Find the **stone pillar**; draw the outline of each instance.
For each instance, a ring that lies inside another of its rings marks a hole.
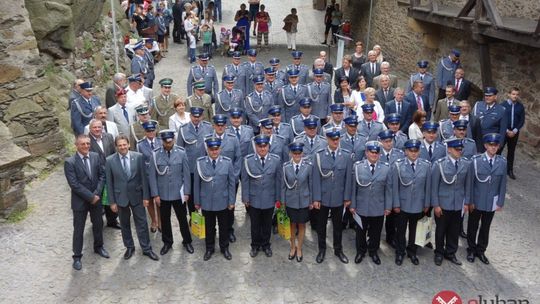
[[[24,193],[25,183],[23,167],[26,161],[31,155],[27,152],[13,143],[11,134],[8,128],[0,120],[0,216],[7,218],[13,212],[27,209],[27,201]]]

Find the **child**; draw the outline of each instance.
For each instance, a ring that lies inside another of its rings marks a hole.
[[[209,53],[211,59],[212,55],[212,29],[211,29],[209,24],[206,23],[202,25],[200,33],[200,39],[202,40],[203,46],[203,52],[205,53]]]
[[[220,43],[222,47],[222,51],[221,55],[223,56],[228,52],[230,47],[231,47],[230,42],[231,31],[226,29],[225,27],[221,27],[220,39]]]

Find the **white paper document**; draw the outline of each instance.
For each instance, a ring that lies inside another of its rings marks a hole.
[[[361,229],[363,229],[362,221],[360,216],[355,212],[354,211],[353,218],[357,224],[358,224]]]
[[[496,210],[498,206],[497,204],[499,196],[497,195],[498,196],[494,196],[493,199],[492,207],[492,211],[496,211]]]

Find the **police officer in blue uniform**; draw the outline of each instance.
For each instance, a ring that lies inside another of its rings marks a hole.
[[[436,84],[439,89],[438,97],[437,100],[445,98],[445,90],[446,86],[449,81],[453,81],[456,69],[461,67],[460,58],[461,52],[456,49],[452,49],[448,57],[441,58],[437,66],[436,79]]]
[[[270,241],[272,222],[272,217],[275,203],[280,200],[282,168],[279,156],[269,153],[269,147],[270,137],[262,134],[255,137],[256,152],[248,155],[244,160],[241,173],[242,199],[243,203],[249,208],[249,214],[251,222],[251,247],[250,256],[253,258],[257,256],[259,251],[263,250],[267,257],[271,257],[272,253]]]
[[[407,87],[406,94],[412,91],[413,83],[418,80],[422,81],[424,85],[424,89],[423,93],[428,99],[431,109],[434,109],[437,95],[436,94],[436,88],[435,80],[432,74],[427,71],[429,63],[427,60],[421,60],[417,62],[418,72],[410,75]]]
[[[352,155],[350,151],[340,148],[339,143],[341,133],[336,129],[326,132],[327,142],[327,147],[319,150],[314,154],[313,159],[314,164],[313,173],[313,194],[314,208],[319,210],[317,226],[318,242],[319,253],[316,258],[316,263],[321,263],[324,261],[326,249],[326,229],[329,213],[331,213],[333,232],[333,243],[334,253],[342,263],[348,264],[348,257],[343,253],[342,240],[342,231],[343,227],[342,220],[344,208],[348,208],[351,202],[350,183],[352,163]]]
[[[474,140],[466,137],[467,131],[468,130],[467,126],[469,121],[462,119],[463,120],[458,120],[453,123],[454,129],[454,135],[449,139],[453,139],[455,138],[464,140],[463,141],[464,148],[461,156],[470,159],[477,154],[477,148],[476,144]]]
[[[349,210],[354,216],[360,216],[359,224],[356,227],[356,249],[355,264],[361,263],[367,251],[375,265],[379,265],[381,261],[378,255],[378,250],[380,246],[380,240],[384,216],[390,214],[392,206],[392,181],[390,171],[390,165],[380,159],[381,144],[376,141],[368,141],[366,144],[366,155],[364,160],[355,162],[352,169],[352,175],[351,205]]]
[[[200,81],[204,81],[205,86],[205,93],[211,96],[213,101],[216,95],[219,91],[219,80],[214,66],[208,64],[209,57],[209,53],[203,53],[198,56],[198,65],[192,66],[189,73],[187,81],[187,88],[188,96],[193,95],[193,87],[195,83]]]
[[[196,209],[201,209],[205,219],[205,237],[206,251],[203,258],[204,261],[208,261],[214,253],[215,248],[216,220],[219,228],[219,247],[222,254],[227,260],[231,260],[232,256],[229,250],[229,238],[228,234],[229,224],[229,214],[228,210],[233,210],[235,203],[235,189],[236,179],[234,165],[230,158],[221,154],[221,148],[222,141],[217,137],[208,137],[205,141],[208,155],[198,158],[196,162],[194,184],[194,201]]]
[[[242,71],[242,75],[244,79],[245,83],[245,87],[246,91],[243,94],[247,95],[254,91],[253,90],[252,82],[256,77],[261,76],[264,78],[264,65],[259,61],[257,61],[257,49],[250,49],[247,51],[248,61],[241,63]]]
[[[296,115],[291,118],[290,123],[294,136],[300,136],[304,131],[304,120],[310,118],[314,118],[319,120],[317,124],[317,129],[321,128],[320,127],[320,122],[319,117],[315,116],[316,115],[311,114],[312,110],[311,104],[312,102],[310,98],[304,96],[299,102],[300,109],[300,114]]]
[[[282,163],[288,161],[289,158],[288,153],[288,141],[285,137],[281,135],[275,134],[273,125],[272,118],[265,118],[260,120],[260,133],[271,137],[269,142],[270,148],[269,153],[274,154],[280,157]],[[252,143],[252,152],[256,151],[255,150],[255,141],[253,138]]]
[[[284,85],[288,84],[288,78],[287,73],[280,68],[280,59],[274,57],[269,60],[269,63],[273,69],[276,73],[275,75],[276,79],[277,80],[281,81]]]
[[[287,72],[293,70],[297,70],[299,71],[298,78],[299,76],[298,83],[302,85],[306,85],[308,82],[309,71],[309,67],[301,62],[302,58],[303,52],[299,51],[293,51],[292,53],[291,51],[292,60],[292,64],[288,64],[286,68]]]
[[[508,118],[504,107],[497,103],[497,96],[498,90],[493,87],[486,87],[484,90],[484,101],[479,101],[474,105],[473,114],[476,118],[476,124],[473,128],[473,137],[477,143],[477,149],[480,153],[485,151],[485,147],[481,144],[483,135],[491,133],[499,133],[501,136],[501,146],[504,142],[508,123]]]
[[[242,91],[235,88],[235,76],[231,75],[224,75],[223,78],[223,90],[216,95],[215,113],[218,114],[228,114],[231,108],[237,108],[244,109],[244,95]]]
[[[70,107],[71,125],[75,136],[77,136],[84,133],[84,128],[88,125],[94,114],[94,110],[101,105],[100,100],[95,96],[93,96],[93,86],[91,82],[85,82],[80,85],[80,94],[77,98],[73,100]]]
[[[400,122],[401,118],[399,114],[397,113],[391,113],[385,117],[386,122],[387,124],[387,128],[393,132],[394,134],[394,148],[402,150],[404,149],[404,145],[407,140],[408,140],[408,136],[403,132],[400,129]]]
[[[240,146],[240,142],[237,137],[233,134],[225,132],[227,127],[227,123],[228,117],[223,114],[218,114],[213,116],[213,124],[214,132],[208,137],[217,137],[220,141],[220,155],[224,156],[230,159],[233,165],[235,177],[239,179],[241,167],[242,156]]]
[[[191,189],[189,189],[189,193],[193,193],[193,183],[196,161],[198,158],[206,154],[204,141],[205,137],[213,133],[212,127],[210,123],[202,120],[204,109],[200,107],[190,107],[190,122],[183,125],[179,128],[177,141],[177,145],[184,148],[187,155],[191,179],[190,180]],[[190,213],[196,210],[193,202],[193,196],[189,196],[188,205]]]
[[[359,122],[358,127],[358,133],[362,136],[366,137],[369,141],[373,140],[377,140],[379,133],[387,128],[380,122],[373,120],[374,105],[366,103],[362,105],[363,119]]]
[[[460,231],[461,215],[465,204],[470,204],[470,186],[472,182],[468,169],[471,161],[462,157],[463,143],[462,139],[451,139],[446,142],[447,150],[447,156],[435,162],[432,166],[431,206],[433,207],[436,225],[435,238],[436,245],[435,252],[434,261],[437,266],[441,265],[444,258],[457,265],[462,265],[455,255],[458,248],[458,242]]]
[[[155,149],[152,154],[149,166],[149,174],[150,194],[154,201],[160,208],[162,228],[162,240],[164,244],[160,252],[161,255],[165,255],[172,248],[173,238],[171,223],[171,207],[173,208],[178,220],[183,240],[182,244],[188,253],[192,254],[194,251],[192,244],[192,240],[188,225],[185,204],[188,196],[192,196],[189,172],[188,158],[184,149],[174,144],[174,130],[164,130],[159,132],[162,140],[162,146]],[[184,189],[182,193],[180,189]]]
[[[317,134],[317,128],[320,121],[317,117],[311,117],[303,121],[304,125],[304,132],[296,137],[295,137],[294,141],[298,141],[304,143],[304,147],[303,149],[305,157],[310,157],[317,151],[326,147],[327,143],[324,137]]]
[[[406,158],[399,159],[391,167],[392,185],[393,211],[396,215],[396,255],[395,262],[398,266],[402,265],[405,254],[406,253],[414,265],[418,265],[419,261],[416,255],[417,247],[415,244],[417,221],[422,218],[429,209],[431,193],[431,163],[424,159],[419,158],[420,147],[422,143],[420,140],[412,139],[406,142],[404,148],[405,148]],[[408,244],[406,241],[406,233],[407,227],[409,232],[408,237]]]
[[[255,90],[248,95],[245,100],[245,106],[248,119],[250,124],[253,128],[255,133],[258,134],[259,132],[259,123],[260,119],[267,117],[268,110],[274,105],[273,97],[271,92],[264,90],[264,76],[258,75],[253,78],[253,82]]]
[[[441,143],[436,140],[437,138],[439,124],[435,122],[428,122],[430,121],[424,123],[422,127],[422,131],[424,138],[420,147],[420,158],[425,159],[433,163],[439,159],[446,156],[446,147]]]
[[[341,147],[356,154],[356,151],[361,151],[363,153],[367,139],[356,132],[357,130],[358,120],[357,116],[349,116],[344,119],[345,128],[346,132],[341,135],[340,144]],[[364,155],[360,155],[358,160],[362,159]]]
[[[282,107],[283,111],[284,121],[290,121],[293,117],[299,113],[299,102],[302,98],[307,97],[307,90],[306,86],[299,83],[299,79],[300,71],[296,69],[287,71],[289,83],[282,88],[280,93],[278,97],[278,104]]]
[[[346,133],[345,124],[343,121],[344,113],[344,105],[341,103],[330,104],[331,118],[332,119],[321,128],[321,135],[326,134],[326,132],[333,129],[337,129],[342,134]],[[313,106],[313,101],[312,104]]]
[[[290,124],[282,121],[281,108],[279,105],[273,105],[268,111],[269,117],[271,118],[273,125],[273,132],[274,134],[283,136],[286,140],[287,145],[293,141],[295,136],[293,132],[292,128]]]
[[[449,118],[441,120],[440,122],[439,135],[439,139],[442,143],[443,142],[450,138],[454,135],[454,123],[458,120],[459,120],[461,108],[459,105],[450,105],[449,107],[448,105]]]
[[[278,98],[281,90],[285,84],[280,80],[276,79],[276,71],[271,67],[269,67],[264,70],[265,76],[264,89],[272,93],[274,100],[274,104],[278,105]]]
[[[232,63],[225,65],[222,75],[224,76],[232,76],[236,80],[234,84],[234,89],[238,89],[245,93],[245,80],[241,74],[241,61],[240,63],[241,56],[241,52],[235,50],[232,54]],[[225,87],[225,82],[223,77],[222,89]]]
[[[148,73],[146,73],[144,79],[145,77],[144,85],[148,88],[152,89],[153,87],[153,83],[155,79],[155,74],[154,69],[155,63],[154,56],[150,51],[152,48],[154,42],[153,38],[145,38],[144,41],[144,59],[146,60],[148,69]]]
[[[133,46],[134,55],[131,62],[131,75],[139,75],[145,78],[145,87],[147,84],[147,75],[149,72],[148,67],[148,63],[145,57],[144,42],[141,40]]]
[[[490,227],[495,212],[499,211],[503,208],[505,199],[507,178],[506,175],[507,162],[505,158],[497,154],[502,138],[500,134],[496,133],[490,133],[483,136],[483,140],[486,152],[482,154],[474,156],[469,167],[469,173],[472,177],[471,198],[467,207],[469,214],[467,237],[468,246],[467,251],[467,260],[472,263],[476,257],[485,264],[489,264],[489,259],[484,255],[488,245]]]
[[[321,124],[324,125],[326,124],[329,114],[329,108],[332,103],[332,93],[331,84],[324,81],[324,69],[313,69],[314,81],[307,85],[308,96],[312,101],[312,113],[317,116],[321,118]]]

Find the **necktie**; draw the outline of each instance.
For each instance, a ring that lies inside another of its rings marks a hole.
[[[279,127],[275,127],[275,133],[278,134],[279,134]]]
[[[420,95],[417,95],[417,98],[416,98],[418,110],[422,110],[423,109],[422,105],[422,101]]]
[[[411,163],[411,167],[413,172],[415,172],[415,163],[413,163],[415,162]]]
[[[401,112],[401,102],[397,102],[396,105],[396,113],[400,114]]]
[[[512,101],[511,116],[511,124],[510,122],[511,130],[515,129],[514,128],[514,104]]]
[[[452,104],[452,100],[448,99],[447,100],[448,106],[449,108]]]
[[[312,140],[314,139],[310,139],[310,147],[313,148],[314,141]]]
[[[125,106],[122,106],[123,115],[125,118],[127,123],[128,122],[129,124],[129,117]]]
[[[152,141],[150,143],[151,145],[151,149],[154,150],[155,149],[154,142]]]
[[[198,133],[198,129],[199,129],[198,125],[196,125],[195,128],[196,133]]]
[[[423,73],[422,75],[421,73],[420,78],[423,82],[424,77]]]
[[[431,160],[433,154],[432,145],[429,145],[428,153]]]
[[[489,164],[491,169],[493,166],[493,159],[489,159]]]
[[[91,176],[90,168],[89,164],[89,160],[88,156],[84,156],[83,159],[84,164],[86,173],[89,175],[87,176]]]
[[[262,101],[262,94],[258,93],[257,94],[259,99]]]
[[[216,160],[212,160],[212,166],[214,170],[216,167]]]
[[[354,147],[354,136],[350,137],[351,138],[351,142],[353,149]]]
[[[335,159],[335,151],[333,151],[332,150],[331,155],[334,161]]]
[[[456,172],[458,169],[458,162],[456,159],[455,164]]]
[[[236,137],[237,135],[238,140],[240,140],[240,128],[235,128],[236,132]]]
[[[108,133],[107,129],[107,125],[106,121],[104,122],[103,123],[103,129],[105,133]]]
[[[455,91],[458,92],[459,91],[460,83],[460,79],[456,79],[456,87]]]
[[[169,95],[165,96],[164,97],[167,104],[169,101]]]
[[[296,96],[297,91],[296,87],[293,87],[293,91]]]
[[[232,92],[228,92],[229,98],[231,101],[232,99]]]
[[[382,92],[384,92],[384,97],[386,101],[387,99],[388,90],[386,89]]]
[[[375,64],[373,63],[371,63],[371,72],[373,76],[375,73]]]
[[[391,161],[390,160],[390,153],[387,153],[386,156],[387,162]]]
[[[273,90],[273,83],[269,83],[271,90]]]
[[[319,82],[317,85],[318,90],[320,91],[321,87]]]
[[[295,166],[295,174],[298,174],[299,170],[299,166],[297,163]]]
[[[206,73],[206,69],[204,66],[202,69],[202,73],[205,74]]]
[[[265,157],[261,157],[261,162],[263,169],[265,165]]]
[[[171,155],[170,151],[167,151],[167,155],[169,159]]]
[[[237,74],[238,72],[238,67],[236,66],[234,66],[235,73]]]
[[[373,176],[375,169],[375,164],[370,164],[371,169],[371,173]]]
[[[123,166],[124,171],[127,176],[131,175],[130,174],[129,166],[127,160],[127,156],[123,156],[122,158]]]
[[[372,122],[368,122],[367,125],[367,126],[370,131],[371,123]]]

